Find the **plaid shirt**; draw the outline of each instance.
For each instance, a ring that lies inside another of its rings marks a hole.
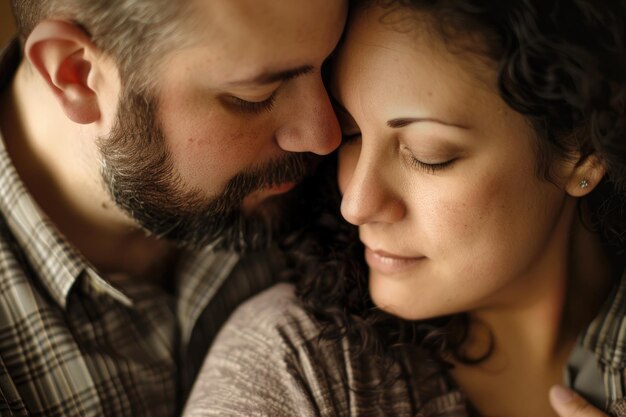
[[[113,286],[71,246],[40,209],[21,181],[8,155],[0,133],[0,416],[38,415],[45,416],[170,416],[178,414],[208,346],[219,327],[236,305],[249,296],[272,283],[272,272],[279,264],[271,265],[271,257],[259,255],[240,260],[236,254],[206,250],[187,254],[172,278],[176,283],[176,294],[170,294],[154,285],[140,282],[128,282]],[[13,41],[0,57],[0,92],[6,90],[21,60],[21,52],[17,41]]]
[[[566,383],[585,394],[599,406],[609,411],[612,416],[626,417],[626,271],[625,271],[600,312],[580,336],[578,346],[571,356],[565,373]]]

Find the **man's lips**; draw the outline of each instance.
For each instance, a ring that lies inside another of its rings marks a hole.
[[[263,199],[270,196],[285,193],[293,189],[298,183],[292,181],[288,181],[283,183],[271,185],[259,188],[249,194],[248,196],[257,199]]]
[[[280,184],[276,184],[268,187],[262,188],[258,191],[265,195],[272,195],[285,193],[291,190],[296,186],[296,182],[285,182]]]
[[[267,198],[277,195],[286,193],[294,188],[298,184],[295,182],[286,182],[277,184],[257,189],[245,197],[243,201],[242,206],[245,210],[249,209],[253,209],[259,203]]]
[[[415,266],[419,262],[427,258],[423,256],[411,257],[406,257],[393,254],[380,250],[374,250],[366,246],[365,249],[365,260],[371,269],[386,275],[401,273]]]

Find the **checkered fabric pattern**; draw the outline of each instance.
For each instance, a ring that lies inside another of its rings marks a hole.
[[[218,329],[233,309],[243,300],[273,282],[273,257],[259,254],[239,260],[239,255],[207,249],[184,255],[171,279],[177,289],[169,293],[153,284],[142,282],[116,282],[114,286],[71,246],[40,209],[21,181],[4,146],[4,140],[0,131],[0,416],[170,416],[177,415],[210,343]],[[14,40],[0,55],[0,91],[6,90],[21,60],[19,44]]]

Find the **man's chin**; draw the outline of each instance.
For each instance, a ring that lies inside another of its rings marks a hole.
[[[297,214],[299,202],[301,198],[300,188],[292,182],[290,187],[285,187],[283,192],[267,195],[254,206],[247,210],[242,206],[240,215],[224,234],[219,247],[223,249],[228,249],[243,253],[259,251],[266,249],[274,243],[278,242],[287,234],[300,225],[298,223],[299,218]]]

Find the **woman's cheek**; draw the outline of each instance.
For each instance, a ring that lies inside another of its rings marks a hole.
[[[348,145],[344,145],[339,149],[338,166],[338,182],[339,188],[342,194],[344,193],[350,182],[357,165],[360,152],[360,147],[355,144],[350,144]]]

